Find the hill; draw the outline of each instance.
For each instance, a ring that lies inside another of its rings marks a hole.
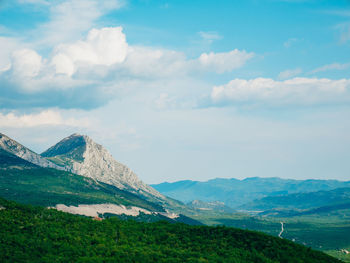
[[[249,202],[269,196],[275,196],[286,195],[296,193],[302,193],[333,190],[337,188],[350,187],[350,182],[345,182],[334,180],[316,180],[312,179],[308,180],[298,180],[275,178],[264,178],[254,177],[241,180],[232,178],[230,179],[217,178],[204,182],[186,180],[170,183],[152,184],[154,185],[150,185],[163,194],[187,203],[195,200],[199,200],[207,202],[219,201],[232,208],[237,208]]]
[[[225,227],[191,226],[184,224],[170,224],[165,222],[143,223],[132,221],[121,221],[115,217],[101,221],[94,221],[89,218],[68,214],[51,209],[21,205],[0,198],[0,253],[2,257],[2,262],[155,262],[233,262],[242,263],[256,262],[267,263],[282,262],[287,263],[304,262],[333,263],[340,261],[323,253],[294,243],[290,241],[255,232]]]

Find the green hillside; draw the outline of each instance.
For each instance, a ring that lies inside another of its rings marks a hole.
[[[343,209],[345,206],[335,206],[322,209],[318,209],[308,214],[303,214],[296,216],[277,217],[263,216],[257,216],[253,217],[249,215],[243,214],[213,213],[211,212],[203,213],[193,218],[203,223],[209,225],[222,225],[252,230],[261,231],[274,236],[278,236],[281,231],[281,222],[284,222],[284,230],[281,236],[285,239],[293,240],[295,242],[319,250],[350,263],[350,254],[346,254],[345,250],[350,251],[350,209]]]
[[[63,171],[49,168],[41,168],[4,151],[0,151],[0,197],[24,203],[45,206],[53,206],[57,204],[73,205],[111,203],[137,206],[152,211],[164,211],[163,207],[159,205],[143,199],[138,196],[126,191],[121,190],[113,186],[78,175]]]
[[[248,231],[225,227],[191,226],[184,224],[170,224],[165,222],[147,223],[136,222],[132,220],[122,221],[116,218],[112,218],[101,221],[94,221],[89,218],[68,214],[51,209],[21,205],[0,198],[0,254],[3,262],[160,262],[234,262],[239,263],[256,262],[267,263],[280,262],[289,263],[306,262],[331,263],[340,261],[325,254],[283,239],[256,232]]]

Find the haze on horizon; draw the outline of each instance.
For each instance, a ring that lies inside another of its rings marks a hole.
[[[302,179],[312,178],[349,180],[350,164],[350,2],[346,0],[291,0],[203,1],[107,0],[103,1],[91,0],[6,0],[0,2],[0,131],[39,153],[73,133],[86,134],[109,150],[117,160],[129,166],[146,184],[188,179],[203,181],[214,178],[276,177]]]

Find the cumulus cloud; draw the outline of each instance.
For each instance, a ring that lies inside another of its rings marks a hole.
[[[94,29],[90,30],[86,39],[86,41],[81,41],[71,44],[63,44],[58,46],[55,50],[55,55],[53,56],[52,63],[55,67],[57,73],[66,74],[70,76],[74,74],[74,73],[80,65],[101,65],[110,66],[116,63],[121,63],[124,61],[127,54],[128,46],[126,42],[126,38],[121,27],[109,27],[111,28]]]
[[[64,119],[60,113],[61,112],[50,110],[46,110],[36,114],[27,114],[17,115],[13,112],[6,114],[0,113],[0,127],[13,128],[23,128],[41,126],[60,126],[85,127],[89,127],[89,121],[85,119],[80,120],[72,118]]]
[[[121,8],[125,4],[123,0],[117,1],[119,0],[72,0],[60,1],[54,0],[56,1],[50,1],[49,8],[50,20],[36,29],[35,34],[45,36],[38,41],[40,45],[54,45],[61,42],[66,42],[79,39],[89,30],[94,26],[97,19],[103,15],[113,10]],[[31,2],[44,3],[45,1],[32,0]]]
[[[302,74],[302,70],[301,68],[297,68],[295,69],[286,70],[284,71],[279,73],[278,78],[281,79],[286,79],[294,77],[300,74],[301,72]]]
[[[13,71],[13,72],[16,76],[32,78],[37,76],[39,73],[42,67],[42,57],[37,53],[33,50],[29,49],[20,49],[22,50],[15,51],[13,54],[11,67]]]
[[[17,40],[13,38],[7,37],[1,37],[0,35],[0,74],[1,72],[9,69],[11,61],[11,55],[15,50],[19,48],[19,44]]]
[[[213,105],[221,106],[228,105],[243,105],[247,104],[252,105],[268,105],[272,106],[289,105],[306,105],[329,104],[334,104],[348,102],[350,101],[350,80],[348,79],[333,80],[329,79],[307,78],[294,78],[283,81],[276,81],[272,79],[264,78],[250,79],[252,80],[234,79],[225,85],[213,87],[211,94],[211,100]]]
[[[41,107],[49,105],[64,108],[93,108],[105,104],[118,95],[121,87],[125,90],[127,87],[126,83],[131,80],[155,81],[161,79],[173,80],[184,77],[195,76],[199,73],[206,72],[224,73],[232,71],[244,65],[255,54],[235,49],[228,52],[215,53],[213,52],[201,54],[198,58],[188,59],[184,53],[172,50],[140,46],[128,46],[122,27],[108,27],[99,29],[91,29],[85,38],[69,43],[62,43],[54,47],[52,53],[44,58],[34,50],[26,48],[14,51],[10,59],[10,63],[0,73],[0,90],[2,94],[0,98],[0,106],[7,109],[22,107]]]
[[[201,54],[198,60],[201,65],[205,68],[213,70],[220,73],[228,72],[243,66],[246,62],[248,60],[254,57],[254,53],[249,53],[245,51],[241,51],[237,49],[235,49],[229,52],[215,53],[214,52],[206,53]]]

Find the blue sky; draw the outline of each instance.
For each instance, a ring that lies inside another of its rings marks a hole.
[[[33,0],[0,1],[0,130],[38,152],[42,151],[64,137],[76,132],[88,135],[108,149],[116,159],[126,164],[148,183],[187,179],[202,180],[218,177],[242,178],[256,176],[266,177],[277,176],[285,178],[324,178],[349,179],[350,137],[350,1],[283,0],[211,1],[131,1],[63,0],[59,1]]]

